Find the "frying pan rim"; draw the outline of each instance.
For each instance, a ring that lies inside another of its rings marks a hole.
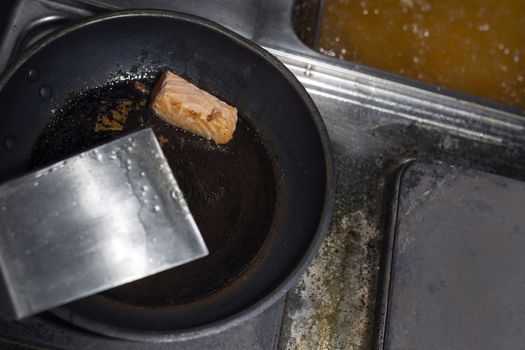
[[[109,325],[77,314],[73,314],[64,307],[48,311],[56,316],[82,328],[112,337],[138,341],[166,342],[188,340],[221,332],[254,317],[272,305],[293,287],[311,263],[326,235],[331,219],[334,203],[336,182],[330,141],[326,127],[318,110],[311,97],[293,74],[275,57],[258,45],[251,41],[213,21],[200,17],[174,11],[143,9],[115,11],[89,17],[39,40],[35,43],[10,65],[8,69],[0,76],[0,93],[15,72],[36,53],[44,48],[49,44],[73,31],[101,22],[126,17],[154,17],[171,18],[188,22],[209,28],[229,38],[244,48],[261,57],[279,71],[305,104],[318,133],[324,159],[325,175],[325,188],[322,209],[314,236],[300,259],[285,277],[263,296],[258,300],[241,310],[221,319],[195,327],[180,330],[162,331],[148,331]]]

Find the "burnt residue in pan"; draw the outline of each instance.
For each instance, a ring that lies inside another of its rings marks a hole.
[[[150,98],[145,92],[153,87],[154,79],[143,79],[140,86],[133,81],[119,82],[72,96],[67,104],[55,114],[38,139],[28,165],[30,169],[46,165],[141,128],[152,127],[201,231],[211,253],[208,257],[105,292],[101,296],[120,302],[143,306],[160,306],[187,303],[211,294],[225,286],[241,273],[257,255],[269,231],[275,207],[275,182],[271,161],[256,131],[241,114],[233,140],[225,145],[218,145],[170,125],[155,117],[148,108]]]

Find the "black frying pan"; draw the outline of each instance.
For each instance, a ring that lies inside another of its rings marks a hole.
[[[284,294],[296,281],[316,253],[326,231],[332,207],[334,186],[328,136],[315,105],[295,77],[276,59],[258,46],[211,22],[188,15],[155,11],[129,11],[95,17],[51,36],[38,43],[12,65],[0,80],[0,139],[4,141],[0,153],[0,182],[143,127],[153,127],[171,167],[181,186],[211,252],[209,257],[59,308],[52,313],[77,325],[103,334],[131,339],[165,341],[190,337],[220,330],[263,309]],[[150,88],[164,69],[169,69],[238,108],[240,119],[233,142],[220,146],[171,126],[154,117],[148,109],[148,97],[132,87],[137,79]],[[100,114],[120,108],[124,102],[130,113],[121,130],[96,131],[95,126]]]

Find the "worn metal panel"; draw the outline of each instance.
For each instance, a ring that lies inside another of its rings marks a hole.
[[[417,162],[408,167],[401,181],[395,240],[393,247],[391,280],[385,329],[384,349],[517,349],[522,347],[525,339],[525,274],[523,270],[525,259],[525,183],[486,173],[454,167],[438,162]]]
[[[384,212],[386,193],[391,190],[385,187],[389,174],[398,169],[408,160],[416,158],[438,159],[516,178],[525,177],[525,119],[520,115],[443,95],[336,65],[328,64],[324,61],[273,50],[272,52],[286,64],[305,86],[314,99],[325,121],[333,146],[337,179],[335,211],[330,231],[316,259],[295,290],[289,293],[280,346],[284,349],[368,349],[372,345],[379,263],[386,216]]]

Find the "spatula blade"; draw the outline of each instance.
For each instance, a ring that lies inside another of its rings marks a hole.
[[[145,129],[11,181],[0,186],[0,267],[2,278],[0,285],[0,310],[9,318],[22,318],[159,272],[206,256],[208,251],[196,224],[152,130]]]

